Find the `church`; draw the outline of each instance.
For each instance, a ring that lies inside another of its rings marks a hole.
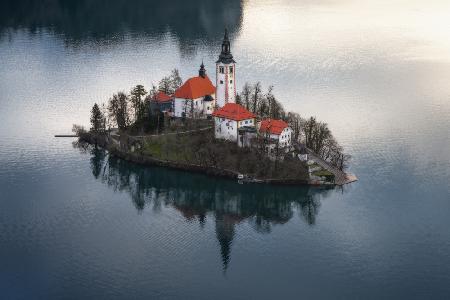
[[[231,47],[227,29],[224,36],[219,57],[216,63],[216,76],[215,87],[206,73],[205,65],[202,63],[199,70],[198,76],[190,78],[179,88],[175,91],[174,98],[173,109],[175,117],[202,118],[211,117],[214,111],[223,107],[228,103],[235,103],[236,95],[236,84],[235,75],[236,63],[231,53]]]
[[[235,78],[236,70],[236,61],[232,58],[230,41],[226,29],[224,36],[219,57],[216,63],[216,85],[214,86],[207,75],[203,61],[200,67],[198,76],[190,78],[179,88],[176,91],[174,97],[174,116],[185,118],[214,118],[215,134],[215,138],[228,140],[237,142],[239,146],[246,146],[250,143],[248,137],[253,136],[256,131],[256,116],[240,105],[236,103],[236,82]]]

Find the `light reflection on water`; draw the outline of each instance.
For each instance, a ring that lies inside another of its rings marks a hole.
[[[447,1],[397,1],[393,3],[385,1],[272,1],[229,2],[226,6],[191,5],[183,11],[190,22],[155,18],[139,24],[127,16],[113,16],[123,20],[123,27],[100,26],[85,13],[82,21],[71,15],[65,17],[67,23],[59,24],[55,16],[36,19],[37,29],[13,13],[1,15],[0,64],[0,230],[0,290],[28,298],[60,298],[68,292],[73,298],[160,297],[166,298],[257,297],[279,297],[282,290],[290,298],[297,298],[299,285],[304,297],[442,298],[448,293],[450,246],[448,214],[450,207],[450,89],[448,84],[450,76],[450,9]],[[80,154],[68,140],[51,138],[55,134],[69,132],[73,123],[88,124],[91,104],[106,100],[114,91],[127,90],[139,82],[148,87],[177,66],[183,78],[195,75],[202,58],[210,75],[218,53],[222,30],[226,25],[231,31],[233,54],[238,63],[237,86],[260,80],[264,86],[274,85],[276,95],[287,108],[305,116],[314,115],[328,123],[338,139],[353,157],[351,169],[361,179],[343,190],[315,191],[304,189],[239,186],[235,182],[155,168],[145,169],[118,161],[110,165],[106,156],[99,169],[99,153]],[[162,3],[154,11],[168,11]],[[170,16],[183,14],[175,10]]]

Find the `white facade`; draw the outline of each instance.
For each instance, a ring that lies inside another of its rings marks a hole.
[[[287,128],[284,128],[280,135],[279,134],[278,139],[280,147],[287,147],[292,145],[292,129],[289,127],[285,127]]]
[[[216,85],[217,105],[219,108],[223,107],[227,103],[235,103],[236,94],[235,71],[236,71],[234,62],[227,64],[225,64],[219,60],[216,64]]]
[[[212,114],[214,110],[215,105],[215,101],[204,101],[204,97],[199,98],[193,99],[174,98],[174,117],[200,118],[205,117]],[[214,93],[211,97],[214,98]]]
[[[204,114],[207,116],[211,116],[214,111],[215,107],[215,105],[216,101],[214,100],[210,101],[203,101],[203,106]],[[215,98],[215,94],[211,95],[213,99]]]
[[[279,134],[274,134],[272,133],[267,137],[270,138],[270,139],[278,141],[278,144],[280,148],[288,147],[292,145],[292,129],[289,127],[287,127],[283,129],[283,131]]]
[[[239,141],[238,140],[238,128],[248,126],[255,127],[255,121],[253,118],[240,121],[237,121],[221,117],[214,117],[215,127],[215,138],[219,139],[223,139],[235,142]]]

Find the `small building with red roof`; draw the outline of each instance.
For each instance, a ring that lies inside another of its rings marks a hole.
[[[172,112],[173,110],[173,103],[174,99],[173,96],[170,96],[163,92],[164,91],[160,91],[150,99],[150,103],[152,111],[157,110],[161,111],[162,112]]]
[[[215,131],[215,138],[228,140],[237,142],[239,146],[248,146],[251,137],[256,134],[255,119],[256,116],[240,105],[235,103],[227,103],[221,108],[215,111],[212,115],[214,117]]]
[[[274,142],[272,143],[277,145],[282,148],[291,146],[292,142],[292,130],[289,126],[288,123],[282,120],[274,119],[264,119],[258,124],[259,134],[265,136]]]
[[[199,76],[190,78],[179,88],[175,91],[174,98],[174,117],[180,117],[197,118],[211,116],[215,107],[215,92],[216,88],[206,74],[206,71],[202,62],[199,72]]]

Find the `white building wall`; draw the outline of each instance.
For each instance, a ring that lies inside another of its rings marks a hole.
[[[235,63],[228,64],[224,64],[220,62],[216,64],[216,97],[217,105],[219,108],[224,106],[227,103],[235,103],[236,92],[235,85],[236,87],[235,76],[236,70]],[[221,74],[221,68],[225,71]]]
[[[283,130],[280,135],[276,134],[271,134],[270,133],[269,138],[274,140],[278,140],[279,147],[284,148],[282,147],[287,147],[292,145],[292,129],[289,127],[288,127],[284,129]]]
[[[250,119],[246,120],[243,120],[238,122],[239,127],[248,126],[255,127],[255,123],[254,119]]]
[[[255,119],[249,119],[241,121],[236,121],[224,118],[214,117],[215,123],[215,138],[220,139],[224,139],[236,142],[238,141],[238,128],[245,126],[255,126]]]
[[[237,122],[233,120],[225,119],[227,118],[214,117],[215,123],[215,138],[219,139],[223,139],[232,141],[237,142],[238,132],[237,130],[238,128]]]
[[[174,116],[177,117],[183,117],[184,112],[185,113],[187,118],[197,117],[201,117],[206,116],[204,108],[204,103],[203,98],[205,97],[199,97],[201,98],[191,99],[175,98],[174,101]]]
[[[282,147],[287,147],[292,145],[292,129],[289,127],[288,127],[284,129],[279,136],[279,145]]]
[[[174,101],[174,116],[177,117],[182,117],[184,112],[185,112],[186,99],[179,98],[175,98]]]
[[[211,101],[204,101],[203,103],[203,107],[204,113],[208,116],[209,116],[214,112],[216,104],[216,100]],[[215,94],[213,94],[210,96],[214,99],[215,99]]]

